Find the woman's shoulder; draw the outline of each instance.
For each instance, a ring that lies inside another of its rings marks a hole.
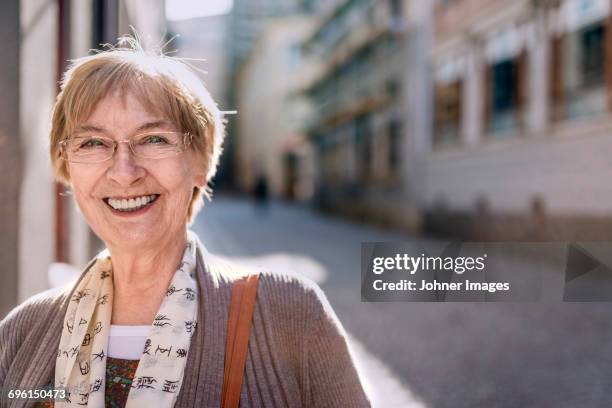
[[[47,290],[30,297],[10,311],[8,315],[0,321],[0,386],[4,386],[10,371],[17,364],[24,364],[30,356],[34,355],[40,341],[48,332],[61,328],[61,320],[63,316],[63,308],[66,304],[70,293],[70,287],[66,286]],[[15,358],[18,354],[21,358]]]
[[[248,275],[259,274],[258,297],[276,297],[295,300],[305,300],[311,298],[317,298],[322,292],[318,285],[311,279],[288,268],[279,268],[267,269],[254,262],[248,262],[238,259],[229,259],[213,255],[211,258],[214,259],[215,269],[223,275],[225,279],[232,283]]]
[[[201,269],[208,271],[209,276],[213,278],[211,284],[218,288],[232,286],[235,281],[247,275],[259,273],[259,281],[257,293],[257,312],[267,321],[272,320],[280,322],[292,322],[299,321],[301,326],[315,326],[321,321],[329,321],[341,327],[333,310],[327,298],[317,283],[304,275],[292,270],[290,262],[263,262],[263,260],[250,260],[230,258],[211,253],[201,246],[201,255],[199,259],[205,266]],[[260,264],[272,265],[272,269],[262,268]]]
[[[279,307],[283,310],[308,307],[312,308],[326,302],[325,296],[317,283],[308,277],[291,270],[289,265],[269,269],[259,266],[257,262],[226,258],[218,255],[207,253],[208,264],[222,280],[231,284],[248,275],[259,274],[259,281],[257,293],[257,302],[262,305],[267,305],[271,307]]]
[[[31,327],[38,321],[42,319],[46,319],[60,308],[64,299],[68,296],[70,291],[68,287],[62,287],[49,289],[34,295],[28,298],[13,309],[0,322],[0,339],[5,340],[7,336],[15,336],[19,337],[24,329]]]
[[[259,285],[261,290],[267,295],[276,295],[285,298],[303,301],[318,302],[322,296],[324,296],[323,292],[317,283],[311,279],[305,276],[291,270],[281,271],[276,270],[272,271],[268,270],[257,271],[260,276],[260,281]]]
[[[259,273],[259,283],[257,295],[257,302],[271,311],[276,315],[284,315],[293,320],[297,318],[301,320],[303,324],[312,324],[325,316],[331,320],[337,320],[336,316],[326,296],[320,286],[312,279],[292,270],[259,270],[253,269],[248,273]]]
[[[214,275],[216,280],[225,282],[232,284],[236,281],[248,275],[256,273],[260,275],[259,281],[260,286],[268,286],[275,289],[281,289],[284,291],[292,291],[297,293],[307,294],[319,290],[318,285],[310,279],[287,268],[275,266],[273,270],[262,267],[259,261],[246,258],[230,258],[209,252],[204,248],[201,255],[203,262],[206,266],[203,269]]]
[[[34,320],[46,319],[50,314],[54,314],[65,304],[65,300],[69,298],[78,281],[84,276],[86,272],[94,262],[95,257],[85,268],[83,273],[80,274],[77,279],[69,279],[59,286],[48,289],[31,296],[11,310],[7,316],[0,320],[0,330],[8,325],[13,324],[26,325]]]

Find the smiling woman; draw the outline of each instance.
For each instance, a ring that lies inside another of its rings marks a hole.
[[[198,158],[196,150],[189,149],[185,135],[198,130],[179,131],[165,115],[145,106],[132,90],[126,87],[121,90],[112,90],[97,103],[92,111],[82,123],[77,122],[74,130],[70,129],[64,147],[58,153],[60,161],[59,168],[66,166],[66,175],[80,209],[94,231],[105,242],[112,253],[123,253],[126,249],[131,254],[172,247],[184,231],[186,219],[194,215],[193,207],[199,190],[206,182],[205,157]],[[117,263],[124,260],[115,258],[115,268],[122,268]],[[151,129],[143,134],[143,129]],[[142,204],[137,206],[136,199]]]
[[[224,124],[221,112],[197,76],[182,60],[143,51],[134,39],[126,37],[117,47],[75,61],[67,72],[53,112],[50,153],[56,177],[70,187],[83,217],[107,247],[90,262],[74,285],[37,295],[15,309],[0,324],[0,389],[62,389],[57,399],[37,405],[64,407],[129,407],[270,406],[369,407],[347,346],[345,334],[323,293],[313,282],[293,274],[245,271],[208,253],[196,235],[186,229],[201,207],[201,195],[210,195],[207,186],[215,173],[224,135]],[[32,401],[20,400],[15,406],[25,405]]]

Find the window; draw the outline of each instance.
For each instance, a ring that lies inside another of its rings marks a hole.
[[[302,50],[300,45],[295,44],[287,49],[287,63],[289,69],[294,69],[298,68],[301,64],[302,58]]]
[[[513,60],[508,60],[499,63],[493,66],[493,113],[496,114],[511,110],[515,105],[515,97],[514,99],[517,76],[517,71],[516,62]]]
[[[403,9],[402,0],[390,0],[390,8],[391,18],[390,22],[391,28],[395,31],[401,31],[403,28]]]
[[[371,139],[372,135],[370,117],[366,115],[356,118],[355,131],[356,141],[355,145],[358,171],[357,170],[358,179],[362,181],[368,181],[371,175],[372,161],[372,146]]]
[[[109,43],[113,43],[116,41],[118,30],[118,23],[119,19],[118,14],[118,1],[114,0],[108,1],[98,0],[94,0],[92,4],[92,48],[98,48],[100,44]]]
[[[605,31],[603,25],[596,25],[596,26],[585,29],[579,34],[580,42],[580,47],[582,51],[581,66],[581,70],[583,74],[582,79],[582,87],[587,88],[601,86],[604,81],[604,57]]]
[[[402,16],[402,1],[404,0],[390,0],[390,4],[391,14],[393,17],[397,17],[401,18]]]
[[[402,123],[398,120],[392,120],[389,125],[389,147],[388,151],[389,157],[388,156],[390,174],[394,175],[398,174],[400,169],[401,145],[402,127]]]
[[[565,97],[563,63],[564,55],[564,46],[566,42],[566,35],[564,34],[554,36],[551,40],[551,45],[550,82],[550,92],[549,97],[551,109],[550,110],[550,117],[552,121],[561,120],[565,115]]]
[[[527,53],[524,51],[515,58],[502,60],[493,64],[488,70],[485,80],[486,82],[485,86],[487,110],[485,115],[488,131],[495,136],[498,136],[510,134],[522,125],[523,105],[523,97],[526,85],[525,83],[526,75],[525,77]]]
[[[553,39],[552,55],[553,63],[551,68],[552,72],[552,115],[555,120],[588,116],[605,112],[607,107],[605,79],[606,75],[606,49],[607,25],[605,21],[600,21],[567,33]]]
[[[321,154],[323,161],[323,183],[327,185],[333,185],[337,184],[340,180],[339,164],[338,160],[339,150],[339,146],[334,142],[330,141],[326,141],[325,145],[321,146]]]
[[[388,95],[392,98],[396,98],[400,95],[401,89],[401,85],[400,81],[396,78],[390,78],[392,79],[388,79],[385,83],[385,88],[387,95]]]
[[[462,82],[458,80],[448,83],[437,84],[434,93],[434,138],[433,142],[435,146],[452,145],[457,145],[460,141],[461,111],[461,104]]]

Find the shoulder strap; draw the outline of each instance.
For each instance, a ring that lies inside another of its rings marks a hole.
[[[229,312],[227,337],[224,366],[224,379],[221,397],[221,408],[235,408],[239,407],[240,394],[247,355],[247,351],[259,277],[259,273],[249,275],[238,280],[233,284],[231,302]]]

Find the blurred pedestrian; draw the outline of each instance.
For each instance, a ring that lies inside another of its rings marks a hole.
[[[255,185],[253,193],[254,198],[255,202],[255,206],[256,210],[259,210],[260,214],[264,215],[267,213],[269,202],[269,197],[267,181],[264,176],[259,176]]]

